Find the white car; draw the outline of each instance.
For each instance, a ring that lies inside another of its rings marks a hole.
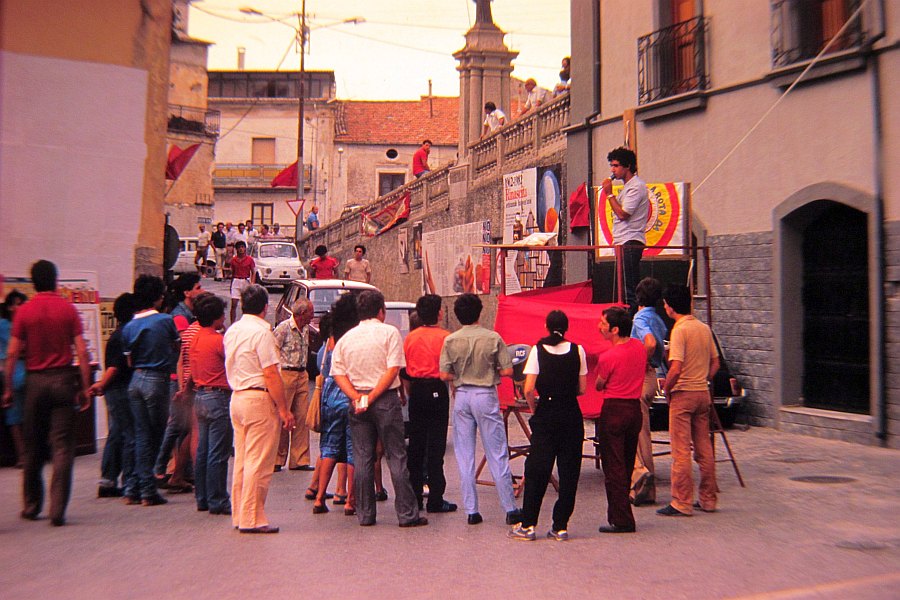
[[[296,247],[292,242],[273,240],[261,240],[251,245],[249,256],[254,260],[256,268],[257,282],[264,286],[281,285],[288,286],[293,280],[306,278],[306,269],[302,264]]]
[[[179,254],[176,262],[171,271],[176,274],[197,272],[197,266],[194,261],[195,261],[197,249],[197,237],[186,237],[184,238],[179,238]],[[203,274],[208,277],[215,277],[216,265],[214,252],[211,247],[208,252],[205,266]]]

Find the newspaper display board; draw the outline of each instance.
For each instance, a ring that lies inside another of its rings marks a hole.
[[[683,256],[688,252],[678,246],[690,246],[690,184],[685,182],[668,182],[664,183],[647,183],[650,206],[645,232],[647,246],[675,246],[671,249],[659,248],[648,248],[644,253],[643,257],[660,256]],[[613,245],[612,227],[614,215],[602,187],[594,187],[595,215],[594,229],[598,234],[598,245]],[[595,256],[597,260],[614,257],[614,248],[602,248],[596,250]],[[613,185],[613,195],[619,194],[624,185]]]
[[[446,297],[468,293],[489,294],[491,281],[490,249],[473,247],[482,244],[489,244],[491,239],[491,222],[486,220],[423,233],[422,240],[423,292]]]

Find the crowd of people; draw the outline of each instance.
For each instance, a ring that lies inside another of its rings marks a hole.
[[[585,394],[588,369],[584,348],[566,339],[569,323],[565,313],[555,309],[546,316],[547,335],[535,343],[525,364],[524,396],[532,412],[530,450],[526,459],[523,507],[517,507],[497,384],[513,373],[510,355],[500,335],[481,326],[482,299],[471,293],[457,296],[452,309],[461,327],[452,333],[439,326],[444,319],[442,298],[428,294],[418,299],[406,340],[385,320],[385,300],[377,289],[342,295],[320,321],[318,353],[311,353],[312,303],[301,297],[290,308],[291,316],[274,328],[265,320],[270,300],[264,287],[248,283],[240,292],[242,317],[225,330],[225,301],[202,289],[200,275],[184,274],[167,288],[161,278],[143,274],[113,305],[118,326],[106,344],[106,369],[93,385],[80,319],[72,306],[56,292],[56,266],[44,260],[31,267],[36,295],[30,301],[11,293],[4,303],[6,349],[2,401],[7,414],[20,415],[17,449],[24,468],[24,519],[37,519],[43,508],[43,465],[49,458],[53,462],[49,512],[53,525],[64,525],[72,478],[75,411],[88,408],[91,396],[105,396],[110,430],[102,458],[98,497],[122,497],[126,505],[159,506],[169,502],[164,494],[193,493],[197,511],[229,516],[239,533],[278,533],[264,509],[272,474],[283,469],[314,472],[305,496],[316,515],[327,513],[329,499],[363,527],[376,524],[378,501],[388,500],[379,471],[384,459],[392,481],[398,525],[417,528],[429,524],[423,513],[454,513],[460,506],[448,500],[444,461],[450,422],[459,477],[460,500],[468,525],[483,523],[476,486],[476,439],[479,435],[511,539],[535,541],[541,505],[555,463],[560,489],[547,537],[565,542],[576,501],[585,429],[577,396]],[[671,502],[656,512],[663,516],[690,516],[694,511],[715,512],[717,501],[715,463],[710,442],[708,381],[719,366],[710,329],[692,316],[689,289],[646,278],[636,286],[637,314],[616,305],[603,310],[597,331],[612,347],[598,358],[595,386],[605,394],[599,421],[599,445],[609,512],[602,533],[630,533],[636,530],[632,507],[656,503],[656,490],[647,410],[656,388],[656,373],[665,373],[673,456]],[[662,297],[667,315],[675,321],[668,356],[663,352],[666,327],[654,308]],[[691,451],[700,466],[699,498],[694,502]],[[310,426],[320,432],[319,458],[312,460]],[[313,359],[321,375],[313,382],[306,370]],[[407,434],[400,408],[405,402],[410,410]],[[234,455],[232,482],[228,487],[228,461]],[[326,492],[337,469],[336,494]],[[320,417],[310,423],[311,401]]]

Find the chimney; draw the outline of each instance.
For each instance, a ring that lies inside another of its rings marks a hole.
[[[245,47],[237,47],[237,70],[242,72],[245,68],[245,57],[246,51]]]

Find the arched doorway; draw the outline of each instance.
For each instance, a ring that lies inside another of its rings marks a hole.
[[[802,232],[802,254],[803,370],[802,391],[803,405],[808,407],[864,414],[870,413],[868,242],[866,214],[854,208],[828,200],[818,200],[801,209],[806,224]]]

